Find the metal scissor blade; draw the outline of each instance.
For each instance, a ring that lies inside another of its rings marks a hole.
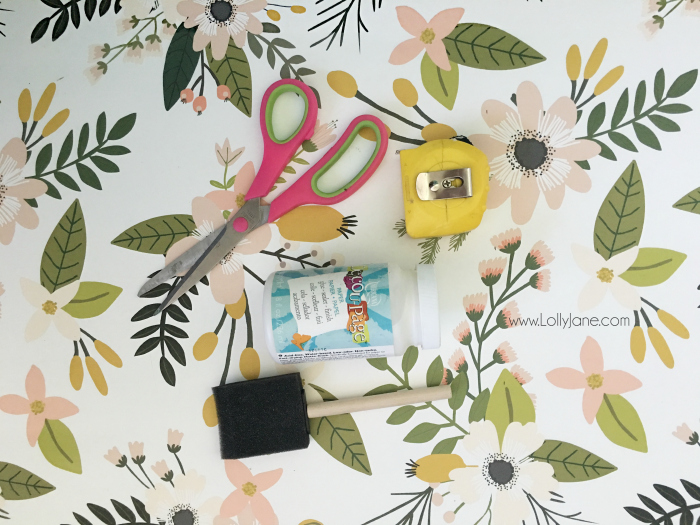
[[[269,206],[261,204],[260,197],[247,201],[241,209],[229,220],[220,233],[213,233],[210,237],[216,236],[213,240],[204,250],[185,275],[170,291],[154,315],[160,313],[193,286],[217,264],[244,238],[252,231],[267,222],[269,213]],[[233,221],[241,218],[247,222],[247,228],[239,232],[233,226]]]

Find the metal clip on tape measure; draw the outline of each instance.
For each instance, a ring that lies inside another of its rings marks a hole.
[[[486,155],[474,146],[456,140],[440,140],[429,142],[417,148],[400,151],[404,200],[406,219],[406,230],[411,237],[420,238],[449,235],[470,231],[479,225],[486,207],[486,200],[488,192],[489,167]]]

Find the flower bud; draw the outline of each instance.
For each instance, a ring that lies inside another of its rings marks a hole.
[[[654,327],[648,327],[648,336],[653,346],[663,363],[669,368],[674,368],[674,360],[667,343],[661,333]]]
[[[400,102],[407,107],[412,107],[416,105],[418,101],[418,93],[415,87],[409,80],[400,78],[402,79],[396,79],[393,83],[393,90],[395,95]]]
[[[624,72],[624,66],[617,66],[608,72],[596,85],[593,92],[596,96],[600,95],[609,89],[620,79]]]
[[[584,79],[589,79],[595,75],[599,68],[604,58],[607,48],[608,42],[606,38],[602,38],[596,45],[588,60],[584,70]]]
[[[339,70],[328,73],[327,77],[327,81],[330,87],[338,94],[346,98],[354,98],[358,90],[358,86],[353,76],[348,73]]]
[[[643,330],[641,326],[637,326],[633,327],[630,337],[630,349],[633,357],[638,363],[642,363],[644,361],[646,350],[646,341]]]
[[[408,464],[410,468],[405,471],[408,477],[414,476],[423,481],[429,483],[441,483],[450,481],[449,473],[455,469],[467,467],[460,455],[454,454],[431,454]]]
[[[298,5],[293,5],[292,7],[291,5],[291,10],[293,13],[300,14],[306,12],[306,8],[302,6]]]
[[[244,378],[248,380],[257,379],[260,373],[260,359],[256,350],[251,347],[245,348],[241,354],[239,362],[239,368]]]
[[[42,131],[42,136],[47,137],[59,129],[65,122],[68,119],[70,112],[68,109],[64,109],[52,117],[49,121],[44,127]]]
[[[439,123],[431,123],[424,127],[421,132],[421,135],[426,142],[437,140],[450,139],[453,137],[457,136],[457,132],[451,127],[447,125]]]
[[[453,523],[456,518],[456,514],[452,511],[449,511],[444,514],[443,518],[446,523]]]
[[[98,363],[91,356],[87,356],[85,359],[86,366],[89,374],[93,382],[100,393],[104,396],[106,396],[108,392],[108,386],[105,379],[100,367]]]
[[[189,103],[193,101],[194,99],[194,94],[192,90],[190,89],[185,89],[181,91],[180,95],[180,99],[182,103]]]
[[[441,506],[444,500],[443,496],[439,493],[435,492],[432,497],[432,504],[436,506]]]
[[[194,358],[198,361],[202,361],[208,359],[214,351],[218,343],[218,335],[213,332],[207,332],[200,336],[193,346],[193,352]]]
[[[567,53],[566,60],[566,68],[568,77],[573,81],[577,80],[580,74],[581,68],[581,58],[580,51],[577,45],[572,45],[569,49]]]
[[[34,116],[33,120],[38,121],[42,119],[46,114],[49,108],[56,90],[56,83],[50,83],[44,91],[36,107],[34,112]]]
[[[279,12],[275,10],[269,9],[268,8],[267,13],[268,18],[269,18],[274,21],[278,21],[282,18]]]
[[[204,404],[202,414],[205,424],[209,427],[213,427],[218,425],[218,416],[213,394],[207,398]]]
[[[689,332],[687,328],[676,318],[672,315],[664,310],[660,309],[656,311],[660,321],[673,333],[677,336],[684,339],[689,339]]]
[[[95,348],[102,358],[106,361],[113,366],[117,368],[121,368],[123,364],[121,359],[117,353],[113,349],[103,342],[95,339],[94,344]]]
[[[21,93],[18,100],[18,112],[21,122],[25,123],[29,120],[31,112],[32,106],[31,94],[28,89],[24,89]]]
[[[202,112],[206,109],[207,105],[206,98],[203,96],[199,96],[193,100],[193,110],[198,113],[197,114],[198,116],[202,114]]]
[[[282,237],[289,240],[303,242],[324,242],[342,236],[344,231],[350,231],[356,221],[351,217],[344,217],[342,213],[329,206],[312,206],[297,207],[276,221],[277,226]]]
[[[80,390],[82,386],[84,375],[83,365],[81,359],[78,355],[74,355],[71,360],[69,370],[69,376],[72,387],[76,390]]]
[[[222,100],[227,101],[230,99],[231,95],[230,89],[226,85],[222,84],[217,87],[217,97]]]
[[[225,308],[229,316],[235,319],[241,319],[244,315],[246,310],[247,304],[246,295],[241,293],[241,298],[235,303],[226,305]]]

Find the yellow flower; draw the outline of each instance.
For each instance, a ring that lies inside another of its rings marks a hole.
[[[47,137],[59,129],[65,122],[68,119],[70,112],[67,108],[54,115],[44,127],[42,131],[42,136]]]
[[[580,74],[581,66],[581,56],[580,51],[577,45],[572,45],[569,49],[567,53],[566,60],[566,67],[568,76],[572,81],[577,80]]]
[[[76,390],[80,390],[82,386],[84,375],[83,365],[81,359],[78,355],[74,355],[71,360],[69,370],[69,376],[72,387]]]
[[[24,89],[21,93],[18,100],[18,112],[21,122],[25,123],[29,120],[31,112],[32,106],[31,94],[28,89]]]
[[[353,76],[343,71],[333,71],[327,74],[327,81],[330,87],[338,94],[346,98],[354,98],[358,90],[357,84]]]
[[[603,38],[597,43],[586,64],[584,71],[584,79],[589,79],[595,75],[599,68],[604,58],[607,48],[608,42],[606,38]]]
[[[218,335],[213,332],[207,332],[198,338],[193,347],[193,352],[194,358],[198,361],[202,361],[208,359],[212,354],[218,343]]]
[[[596,85],[594,89],[593,94],[597,96],[603,93],[609,89],[620,79],[624,72],[624,66],[617,66],[608,72]]]
[[[679,320],[669,313],[663,310],[657,310],[657,314],[661,322],[673,333],[679,337],[685,339],[689,339],[689,331]]]
[[[204,404],[202,413],[205,424],[209,427],[213,427],[218,425],[218,416],[213,394],[207,398]]]
[[[393,84],[393,91],[398,100],[407,107],[412,107],[416,105],[418,101],[418,92],[412,83],[406,79],[401,78],[395,80]]]
[[[294,13],[299,14],[304,13],[306,10],[306,8],[302,6],[298,5],[295,5],[291,7],[291,11]]]
[[[451,127],[447,125],[438,123],[431,123],[424,127],[421,133],[424,140],[429,141],[448,139],[456,136],[457,132]]]
[[[34,112],[34,116],[33,120],[37,122],[43,118],[46,114],[49,108],[56,90],[56,83],[50,83],[44,91],[36,107]]]
[[[632,355],[637,362],[641,364],[644,360],[646,351],[646,341],[643,330],[640,326],[636,325],[632,330],[630,337],[630,347]]]
[[[100,393],[104,396],[106,396],[108,392],[108,386],[105,379],[101,369],[98,363],[90,355],[85,358],[86,367],[93,382]]]
[[[414,475],[419,479],[428,483],[440,483],[450,481],[449,475],[451,471],[460,468],[465,468],[466,466],[463,460],[459,455],[453,454],[432,454],[409,464],[412,467],[405,472],[410,476]]]
[[[225,309],[229,316],[235,319],[241,319],[244,315],[246,310],[247,304],[246,295],[242,294],[238,302],[231,304],[225,305]]]
[[[651,342],[657,353],[664,364],[669,368],[674,368],[674,359],[669,348],[667,343],[661,333],[654,327],[648,327],[648,335]]]
[[[94,344],[95,348],[102,358],[106,361],[113,366],[117,368],[121,368],[123,364],[121,359],[117,353],[113,349],[103,342],[95,339]]]
[[[347,230],[354,224],[354,220],[344,217],[340,212],[329,206],[312,206],[298,207],[283,216],[275,222],[282,237],[291,241],[308,242],[322,242],[337,238],[343,233],[343,229]]]
[[[275,10],[267,10],[267,17],[274,21],[278,21],[282,18],[279,12]]]
[[[260,359],[256,350],[251,347],[246,347],[241,354],[239,362],[239,366],[241,373],[245,379],[250,380],[259,378],[260,368]]]

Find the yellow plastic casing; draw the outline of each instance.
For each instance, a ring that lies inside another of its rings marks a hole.
[[[480,224],[485,210],[489,184],[489,166],[487,156],[474,146],[455,140],[435,140],[415,148],[400,151],[406,230],[412,238],[422,238],[451,235],[473,230]],[[425,201],[418,198],[416,187],[416,180],[419,173],[454,169],[471,168],[473,197]]]

